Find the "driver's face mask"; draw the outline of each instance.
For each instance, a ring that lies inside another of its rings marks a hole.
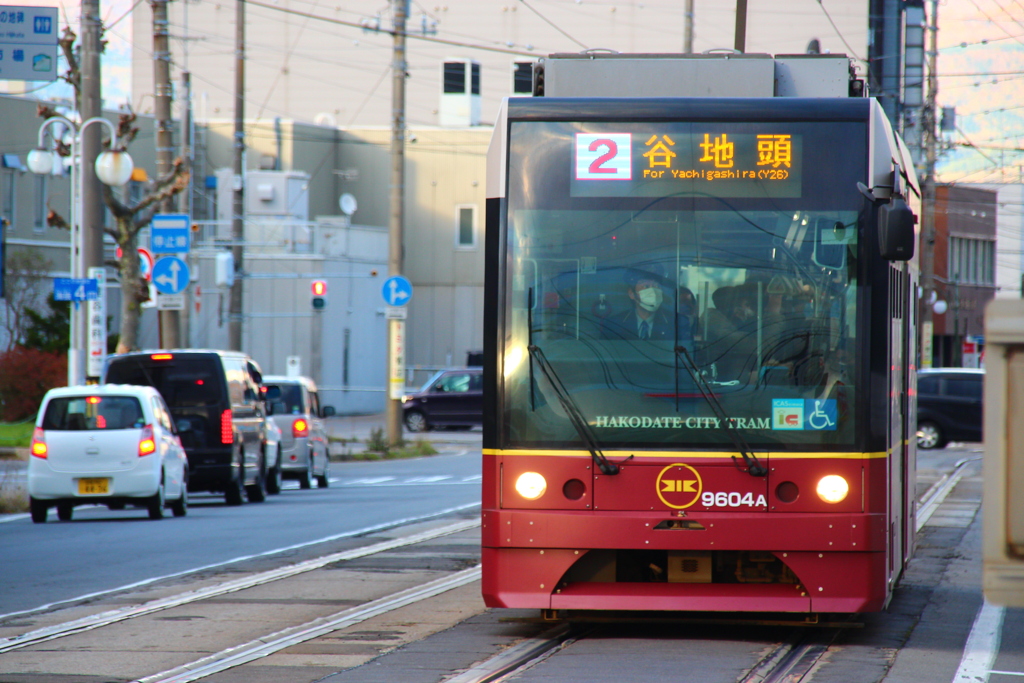
[[[638,302],[641,308],[649,312],[654,312],[660,307],[663,301],[663,294],[660,287],[654,286],[641,289],[637,292]]]

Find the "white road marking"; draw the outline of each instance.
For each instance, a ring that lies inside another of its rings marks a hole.
[[[341,485],[347,487],[402,487],[409,486],[477,484],[483,478],[479,475],[467,477],[457,480],[451,475],[436,475],[432,476],[412,477],[401,479],[390,477],[356,479],[352,480],[340,480]]]
[[[965,682],[976,683],[988,682],[990,673],[995,673],[991,669],[999,650],[1002,626],[1006,608],[993,605],[986,601],[980,609],[970,632],[959,667],[953,679],[953,683]]]
[[[169,579],[176,578],[253,559],[273,556],[288,551],[304,548],[331,541],[354,537],[442,517],[480,506],[480,501],[438,511],[427,515],[399,519],[355,530],[254,554],[242,556],[216,563],[192,568],[169,574],[146,579],[114,588],[99,591],[43,605],[30,609],[0,615],[0,621],[13,617],[44,611],[63,605],[76,603],[119,592],[133,589]]]
[[[371,485],[394,481],[397,478],[388,476],[389,477],[377,477],[356,479],[342,482],[345,485]]]
[[[0,523],[10,522],[28,518],[31,515],[27,514],[11,514],[9,515],[0,515]]]

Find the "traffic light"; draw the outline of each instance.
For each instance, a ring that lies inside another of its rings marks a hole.
[[[327,304],[327,282],[323,280],[314,280],[311,284],[312,297],[311,300],[311,305],[314,310],[321,310],[325,308]]]

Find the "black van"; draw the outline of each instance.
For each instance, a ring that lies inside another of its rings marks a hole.
[[[262,374],[256,362],[242,352],[191,349],[136,352],[108,357],[104,369],[103,382],[108,383],[146,385],[157,388],[170,410],[189,462],[188,490],[223,492],[229,505],[241,505],[246,494],[250,502],[262,502],[266,498],[265,425],[261,388]]]
[[[919,369],[918,376],[918,390],[917,437],[918,447],[923,449],[944,448],[950,441],[981,442],[983,437],[983,390],[984,370],[956,368]]]

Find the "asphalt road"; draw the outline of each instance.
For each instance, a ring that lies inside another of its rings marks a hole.
[[[99,506],[75,508],[72,522],[58,522],[52,510],[47,524],[33,524],[26,515],[0,524],[0,586],[0,617],[164,577],[174,576],[218,565],[230,571],[233,560],[264,555],[263,563],[329,552],[332,543],[366,530],[478,504],[480,497],[480,447],[450,447],[451,453],[416,459],[367,462],[334,462],[331,466],[331,486],[327,489],[298,490],[296,482],[286,482],[286,490],[262,503],[228,507],[221,496],[193,494],[188,517],[151,521],[142,508],[115,512]]]

